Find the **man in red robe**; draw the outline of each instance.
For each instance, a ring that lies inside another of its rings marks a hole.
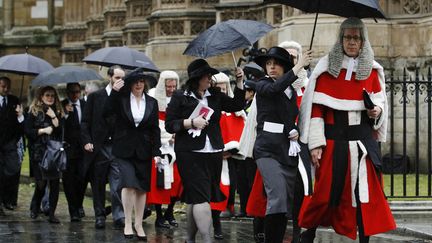
[[[383,67],[374,61],[374,54],[368,39],[367,31],[362,21],[357,18],[348,18],[341,25],[337,41],[330,53],[319,61],[312,74],[301,105],[300,116],[300,140],[308,145],[316,171],[314,194],[303,203],[299,219],[299,225],[309,229],[302,234],[302,242],[313,242],[317,226],[332,226],[336,233],[346,236],[356,240],[358,227],[360,242],[369,242],[369,236],[395,229],[396,225],[382,189],[381,170],[381,156],[378,142],[385,142],[387,128],[388,108],[385,90]],[[368,93],[374,105],[366,109],[363,92]]]

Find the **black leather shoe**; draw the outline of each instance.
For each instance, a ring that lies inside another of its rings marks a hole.
[[[81,222],[81,218],[77,215],[73,215],[70,217],[70,221],[73,222]]]
[[[137,237],[138,241],[142,241],[147,242],[147,236],[138,236],[137,234]]]
[[[122,218],[115,220],[113,223],[114,229],[123,229],[125,225],[125,223],[124,218]]]
[[[5,211],[4,213],[3,207],[0,206],[0,216],[6,216]]]
[[[178,227],[178,224],[175,219],[170,219],[172,220],[167,220],[168,224],[174,227]]]
[[[95,228],[98,229],[104,229],[105,227],[105,219],[103,218],[96,218],[95,224]]]
[[[112,207],[111,206],[107,206],[106,208],[105,206],[105,216],[109,216],[107,215],[111,214],[112,210]]]
[[[124,237],[127,239],[132,239],[134,235],[135,234],[124,234]]]
[[[157,218],[155,222],[155,227],[158,228],[162,228],[169,229],[170,227],[170,225],[166,223],[164,219]]]
[[[265,234],[263,233],[256,233],[258,234],[254,234],[254,239],[256,243],[265,243]]]
[[[49,216],[48,221],[49,223],[54,224],[60,224],[60,221],[57,217],[53,216]]]
[[[31,210],[30,213],[30,217],[33,219],[37,219],[38,215],[38,212]]]
[[[4,209],[5,208],[9,210],[14,210],[15,208],[15,206],[11,205],[13,204],[8,203],[4,205]]]
[[[78,214],[79,218],[84,218],[85,216],[85,212],[83,208],[81,206],[78,210]]]
[[[151,216],[152,212],[153,211],[149,208],[145,208],[144,211],[143,215],[143,219],[144,221],[147,217]]]

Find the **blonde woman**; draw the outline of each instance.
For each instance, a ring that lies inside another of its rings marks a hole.
[[[50,205],[48,222],[56,224],[61,222],[54,216],[58,200],[59,192],[59,181],[61,177],[61,172],[55,171],[44,171],[38,166],[43,157],[46,149],[48,139],[56,140],[60,140],[62,135],[61,131],[63,123],[64,112],[56,90],[52,86],[47,86],[39,89],[36,96],[31,105],[25,124],[25,132],[29,139],[30,149],[30,173],[35,179],[36,184],[34,193],[32,198],[30,210],[30,217],[35,220],[40,212],[41,201],[44,194],[47,183],[49,183],[50,190],[49,197],[49,205]]]

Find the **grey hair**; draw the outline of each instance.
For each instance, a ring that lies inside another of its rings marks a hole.
[[[356,80],[364,80],[369,77],[371,72],[374,58],[374,53],[370,44],[366,27],[362,21],[358,18],[354,17],[351,17],[342,22],[340,27],[337,40],[335,44],[331,50],[329,54],[329,64],[328,71],[333,77],[338,77],[342,66],[342,62],[344,57],[343,42],[343,36],[345,29],[359,29],[362,40],[362,46],[358,58],[358,65],[356,73]]]

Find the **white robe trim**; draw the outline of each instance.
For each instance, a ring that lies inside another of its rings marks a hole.
[[[229,186],[230,184],[229,170],[228,165],[228,161],[225,159],[224,159],[222,164],[221,179],[221,183],[226,186]]]
[[[320,118],[316,117],[311,119],[310,124],[310,133],[308,146],[309,150],[311,150],[322,146],[326,146],[326,139],[324,133],[324,122],[323,118]]]
[[[304,163],[301,158],[301,156],[298,156],[299,160],[298,169],[301,176],[301,177],[303,184],[304,190],[304,194],[305,196],[309,195],[309,185],[308,176],[305,168]]]

